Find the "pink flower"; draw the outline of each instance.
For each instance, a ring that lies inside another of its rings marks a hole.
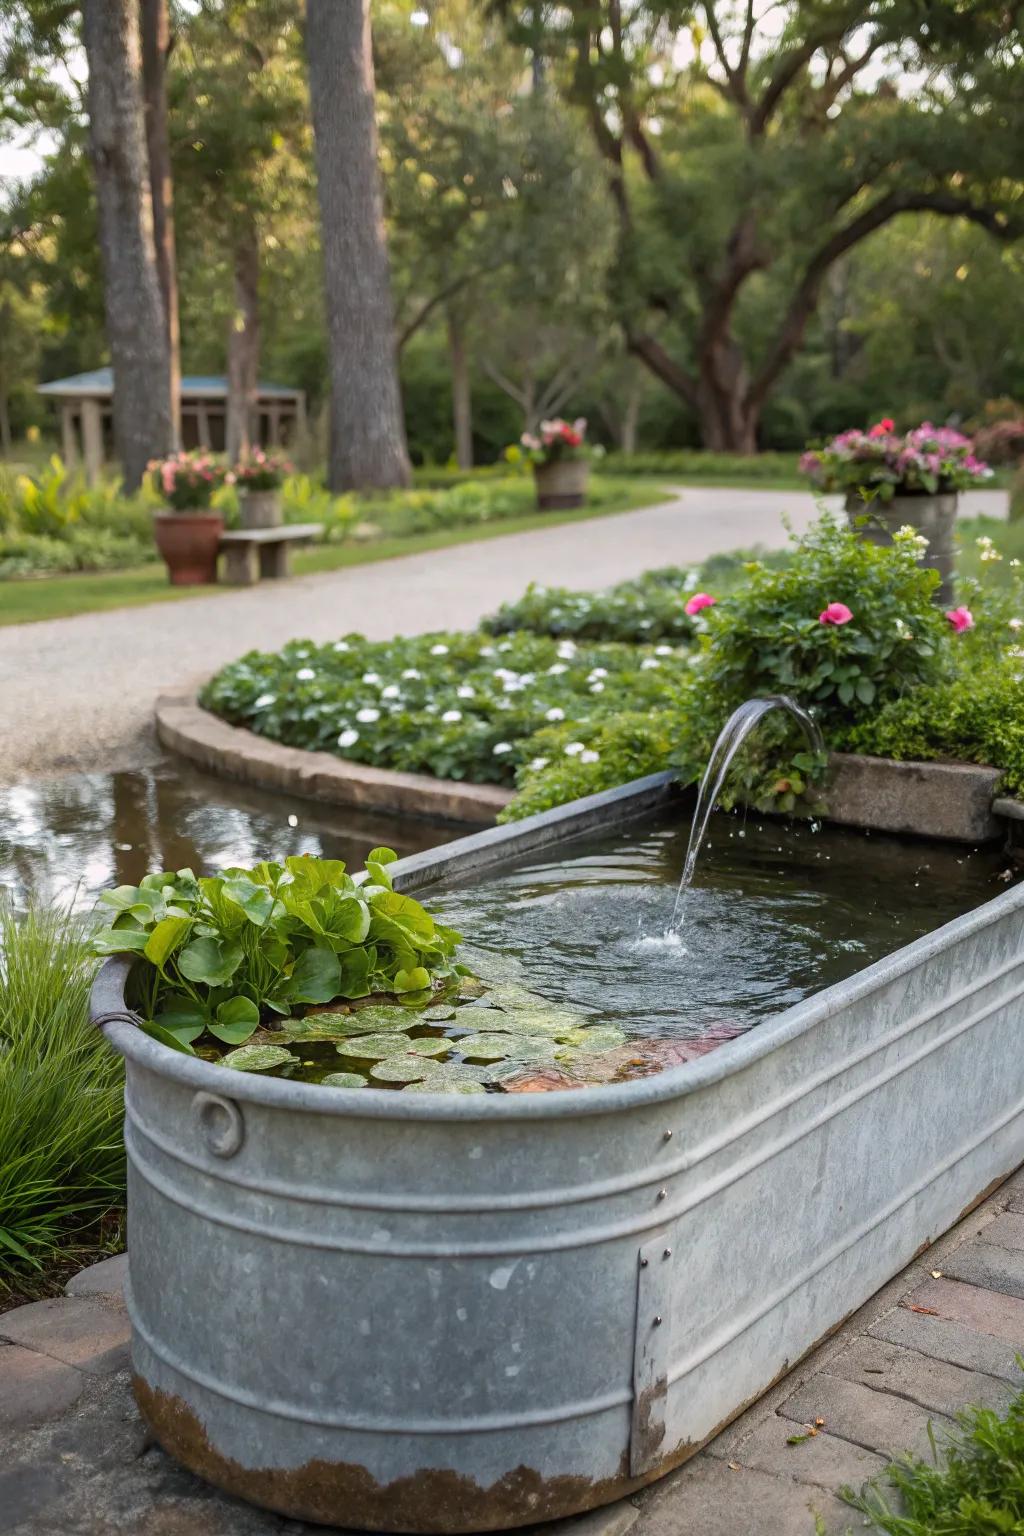
[[[826,606],[819,616],[819,623],[840,626],[848,623],[853,617],[852,611],[844,604],[840,602],[832,602]]]
[[[685,605],[685,613],[689,616],[694,616],[702,610],[715,605],[717,600],[709,594],[701,592],[693,595]]]
[[[946,612],[945,616],[957,633],[961,633],[974,627],[975,622],[971,611],[965,605]]]

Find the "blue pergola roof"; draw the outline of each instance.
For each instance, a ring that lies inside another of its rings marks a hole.
[[[36,391],[42,395],[70,398],[111,398],[113,393],[113,373],[111,367],[104,367],[40,384]],[[181,393],[183,397],[204,398],[227,398],[227,379],[223,376],[184,376],[181,381]],[[262,398],[294,400],[301,396],[302,391],[274,384],[261,382],[258,386],[258,395]]]

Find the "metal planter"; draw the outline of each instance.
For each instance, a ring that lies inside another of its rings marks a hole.
[[[544,1095],[449,1098],[331,1089],[229,1072],[163,1049],[122,1016],[103,1024],[111,1045],[126,1056],[133,1354],[137,1396],[161,1443],[190,1468],[232,1492],[297,1518],[384,1531],[471,1532],[529,1524],[611,1501],[660,1476],[693,1452],[1024,1158],[1020,1017],[1024,983],[1024,887],[1016,888],[695,1062],[631,1084]],[[664,775],[511,826],[480,833],[394,866],[404,889],[465,875],[600,825],[614,826],[673,793]],[[126,963],[105,965],[92,999],[96,1019],[122,1009]]]

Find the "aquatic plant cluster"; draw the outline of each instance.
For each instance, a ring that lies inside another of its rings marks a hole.
[[[558,750],[587,764],[598,761],[587,737],[597,723],[627,711],[660,711],[670,707],[690,666],[689,652],[674,645],[583,644],[520,632],[498,639],[485,634],[440,632],[415,638],[373,643],[354,633],[322,647],[308,641],[291,642],[277,653],[251,653],[225,668],[204,688],[200,702],[223,718],[290,745],[335,752],[356,761],[450,778],[512,785],[522,766],[539,772],[546,747],[534,739],[549,726],[569,724],[574,732]]]

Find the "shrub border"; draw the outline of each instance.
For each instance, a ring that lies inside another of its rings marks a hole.
[[[324,752],[286,746],[227,723],[199,706],[194,696],[174,695],[157,700],[156,734],[164,747],[221,776],[328,804],[484,826],[492,825],[499,811],[513,798],[513,792],[493,785],[476,785],[358,764]],[[1005,834],[1008,800],[993,801],[1000,776],[998,769],[965,763],[901,761],[851,754],[831,754],[828,786],[818,798],[814,813],[837,824],[966,843],[993,841]],[[1024,816],[1024,805],[1015,814]]]

